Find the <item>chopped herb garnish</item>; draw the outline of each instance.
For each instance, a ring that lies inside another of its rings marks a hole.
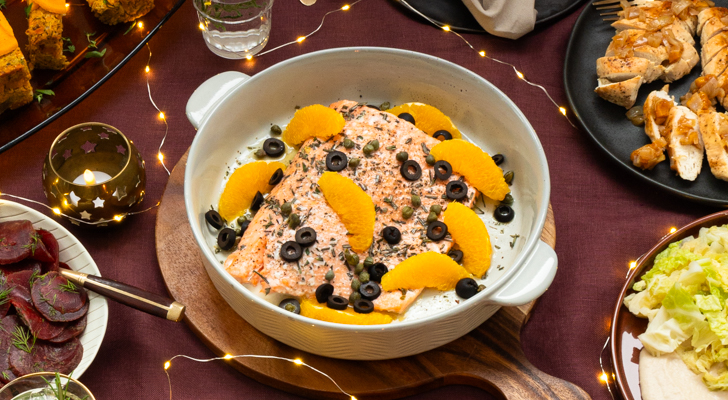
[[[12,344],[17,348],[28,353],[32,352],[36,339],[36,337],[32,335],[20,326],[16,326],[15,330],[13,333]]]
[[[30,2],[28,2],[28,5],[24,8],[25,12],[26,18],[29,18],[29,15],[32,7],[32,3]]]
[[[39,241],[40,240],[40,236],[36,233],[35,233],[31,236],[32,242],[26,245],[23,245],[22,248],[29,248],[31,251],[32,255],[34,255],[36,249]]]
[[[68,43],[67,47],[63,48],[63,51],[66,52],[74,53],[75,51],[75,47],[72,43],[71,39],[69,38],[64,37],[62,38],[63,42],[64,42]]]
[[[0,305],[3,305],[7,303],[10,299],[9,300],[9,295],[11,292],[13,288],[14,287],[10,287],[2,291],[0,291]]]
[[[0,9],[6,8],[6,0],[0,0]]]
[[[91,49],[96,49],[97,47],[97,45],[96,40],[90,38],[96,34],[95,32],[92,33],[85,33],[87,40],[89,43],[88,48]]]
[[[101,52],[97,51],[93,51],[89,52],[84,55],[84,58],[100,58],[104,56],[106,51],[106,49],[103,49]]]
[[[73,293],[78,293],[77,287],[74,285],[72,281],[68,280],[67,279],[67,283],[62,285],[59,285],[59,289],[66,292]]]
[[[43,96],[54,96],[55,94],[52,90],[42,89],[38,89],[34,91],[34,96],[37,102],[41,102],[43,98]]]
[[[515,235],[511,235],[511,236],[513,239],[513,241],[509,243],[512,250],[514,248],[516,241],[520,236],[521,235],[516,234]]]
[[[132,21],[131,25],[128,28],[124,33],[124,35],[126,35],[133,29],[136,24],[136,21]]]

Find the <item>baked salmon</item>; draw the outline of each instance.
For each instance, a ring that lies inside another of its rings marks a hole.
[[[343,100],[329,106],[343,114],[346,122],[342,132],[326,141],[314,137],[304,142],[286,170],[282,181],[274,187],[256,214],[239,242],[237,250],[228,256],[224,264],[227,271],[240,282],[261,286],[269,292],[314,299],[317,286],[326,283],[325,276],[330,269],[334,271],[334,294],[348,298],[352,291],[351,284],[356,275],[353,268],[346,265],[344,253],[350,249],[344,224],[327,202],[317,186],[318,179],[327,170],[325,160],[328,153],[333,150],[344,152],[349,159],[360,158],[358,168],[347,167],[339,173],[351,179],[372,198],[376,212],[373,243],[368,250],[357,254],[362,262],[367,256],[373,257],[375,263],[384,263],[391,270],[407,258],[428,251],[447,253],[453,244],[449,235],[439,241],[430,241],[426,235],[427,225],[426,221],[431,205],[447,207],[446,184],[451,181],[465,178],[453,173],[448,180],[436,180],[433,167],[428,165],[425,160],[430,148],[440,142],[417,129],[414,125],[391,114],[351,101]],[[295,240],[296,229],[290,229],[279,207],[286,202],[292,203],[293,212],[299,215],[301,222],[298,228],[309,227],[316,231],[317,243],[305,249],[301,258],[295,262],[287,262],[280,257],[280,249],[285,242]],[[421,294],[420,290],[384,292],[373,302],[375,310],[401,313]],[[396,153],[406,150],[410,160],[416,161],[422,169],[421,177],[413,181],[405,180],[399,171],[401,163],[396,160]],[[396,226],[401,233],[401,241],[395,245],[388,244],[382,237],[382,230],[388,226]],[[402,218],[402,206],[412,206],[411,195],[418,195],[422,202],[409,219]],[[467,196],[461,202],[471,208],[479,192],[465,180],[468,185]],[[362,150],[366,144],[375,139],[380,143],[379,149],[367,157]],[[343,147],[344,138],[354,141],[355,146],[349,150]]]

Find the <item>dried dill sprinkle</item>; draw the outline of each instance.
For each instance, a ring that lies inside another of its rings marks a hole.
[[[520,236],[521,235],[516,234],[515,235],[511,235],[511,236],[513,239],[513,241],[508,244],[510,244],[510,248],[513,249],[515,245],[517,240]]]
[[[405,142],[405,144],[410,144],[412,142],[412,138],[407,138]]]
[[[430,150],[429,149],[424,142],[422,144],[421,142],[421,147],[425,155],[429,155],[430,154]]]

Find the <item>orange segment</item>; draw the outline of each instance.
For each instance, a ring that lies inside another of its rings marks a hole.
[[[8,22],[4,15],[0,11],[0,56],[10,53],[18,47],[18,43],[15,37],[11,27]]]
[[[438,109],[429,105],[421,103],[405,103],[405,104],[395,107],[386,111],[396,116],[405,112],[411,114],[414,118],[416,127],[431,136],[438,130],[445,130],[451,133],[453,138],[461,138],[461,133],[447,116]]]
[[[282,135],[282,140],[290,145],[295,146],[300,144],[310,138],[315,137],[327,139],[342,131],[345,124],[345,120],[341,114],[333,109],[317,104],[305,107],[296,111],[294,116],[286,127]]]
[[[484,223],[474,211],[461,203],[450,202],[443,214],[443,219],[448,228],[448,231],[451,235],[454,243],[458,245],[463,254],[462,262],[465,269],[478,278],[481,278],[489,268],[491,262],[492,248],[488,232]]]
[[[400,289],[420,289],[424,287],[429,287],[441,290],[448,290],[453,289],[459,280],[470,276],[466,269],[459,265],[448,256],[437,252],[429,251],[409,258],[398,264],[393,270],[388,272],[382,278],[381,283],[383,291],[392,291]]]
[[[268,163],[264,161],[251,162],[240,167],[231,175],[219,200],[218,211],[221,216],[228,221],[230,221],[244,214],[251,204],[256,192],[267,193],[274,187],[267,184],[273,173],[279,168],[285,171],[285,164],[278,162],[274,162]]]
[[[373,312],[366,314],[357,313],[350,308],[343,310],[335,310],[327,307],[323,304],[319,304],[309,300],[304,300],[300,302],[301,307],[301,311],[300,315],[310,318],[323,321],[335,323],[355,325],[369,325],[388,324],[392,322],[393,318],[385,313],[377,312]]]
[[[62,15],[65,15],[67,11],[65,0],[33,0],[33,4],[36,4],[44,9],[49,12]]]
[[[490,156],[475,145],[462,139],[454,139],[440,142],[429,151],[438,160],[444,160],[449,162],[455,172],[464,176],[476,188],[489,198],[500,201],[510,192],[509,186],[505,181],[502,170],[497,166]]]
[[[339,216],[348,231],[349,243],[354,251],[359,253],[367,250],[372,242],[375,219],[375,210],[372,198],[350,179],[335,172],[324,172],[317,182],[327,202]]]

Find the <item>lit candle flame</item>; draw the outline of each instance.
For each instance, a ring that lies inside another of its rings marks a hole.
[[[83,177],[84,175],[84,180],[86,183],[86,185],[91,185],[95,184],[96,181],[95,176],[92,171],[91,171],[87,169],[84,172]]]

